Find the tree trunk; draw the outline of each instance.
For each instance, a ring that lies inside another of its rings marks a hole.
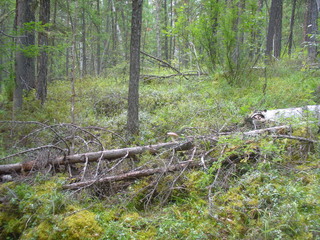
[[[131,157],[145,152],[156,153],[162,149],[173,149],[176,151],[183,151],[191,149],[193,145],[192,141],[182,143],[176,142],[161,143],[153,145],[132,147],[119,149],[108,150],[96,152],[90,152],[60,157],[58,157],[47,163],[47,165],[52,164],[50,165],[57,166],[69,164],[81,163],[98,161],[100,159],[107,161],[125,157]],[[0,165],[0,174],[3,174],[13,172],[30,171],[34,168],[47,167],[43,166],[41,161],[32,160],[27,162],[21,163],[10,164]],[[25,152],[38,151],[39,149],[50,148],[54,148],[54,146],[46,146],[37,148],[25,151]],[[13,155],[22,155],[23,153],[18,154]]]
[[[307,0],[307,5],[305,21],[305,41],[307,45],[308,49],[308,59],[311,63],[315,62],[317,55],[316,32],[317,34],[318,26],[317,22],[318,16],[318,8],[316,0]]]
[[[81,39],[82,43],[82,77],[84,77],[87,73],[87,63],[86,58],[87,60],[86,49],[86,27],[85,10],[85,1],[83,1],[82,4],[82,41]]]
[[[15,27],[18,32],[23,36],[16,39],[17,48],[20,48],[26,51],[16,51],[15,71],[16,75],[15,81],[14,100],[14,109],[21,108],[23,103],[23,90],[29,90],[35,87],[35,63],[33,53],[32,51],[27,49],[29,47],[35,44],[34,30],[25,30],[24,27],[26,23],[35,22],[35,18],[36,0],[16,0],[16,12]]]
[[[156,14],[155,12],[156,18],[156,38],[157,48],[157,52],[156,56],[159,58],[163,58],[161,56],[161,24],[160,18],[161,14],[161,0],[156,0],[155,3],[155,8]]]
[[[100,24],[99,24],[96,26],[97,30],[97,57],[96,55],[97,61],[97,67],[96,65],[97,72],[96,70],[97,75],[100,75],[101,67],[101,44],[100,40],[101,42],[100,31]],[[100,0],[97,0],[97,13],[99,20],[100,18]]]
[[[275,58],[279,58],[281,53],[281,49],[282,29],[282,8],[283,4],[282,0],[272,0],[270,11],[269,23],[267,37],[266,51],[266,55],[270,60],[273,55]]]
[[[48,28],[44,26],[44,31],[43,32],[39,32],[38,41],[39,45],[41,48],[40,56],[38,58],[38,72],[37,93],[37,98],[41,101],[42,105],[45,102],[47,94],[47,89],[48,67],[48,55],[46,47],[48,46],[48,37],[46,32]],[[42,23],[44,25],[44,24],[48,24],[50,20],[50,0],[40,0],[40,14],[39,19]]]
[[[164,29],[162,30],[167,31],[168,27],[168,13],[167,4],[167,0],[164,0],[163,6],[164,10]],[[165,34],[164,39],[164,58],[167,62],[169,59],[169,51],[168,38],[167,34]]]
[[[296,4],[297,0],[293,0],[292,10],[291,17],[290,26],[290,30],[288,42],[288,54],[290,57],[292,52],[293,38],[293,31],[295,16]]]
[[[132,137],[139,133],[139,88],[140,66],[140,46],[141,34],[142,18],[142,14],[143,0],[133,0],[132,5],[132,12],[131,35],[130,58],[130,78],[129,82],[128,105],[127,128],[129,136]]]

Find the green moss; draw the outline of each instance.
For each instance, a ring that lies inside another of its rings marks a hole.
[[[37,239],[38,240],[54,240],[59,239],[57,236],[56,231],[55,233],[54,225],[48,221],[44,221],[38,225],[25,231],[23,235],[22,235],[20,239],[23,240]]]
[[[87,210],[83,210],[78,212],[77,212],[67,217],[61,222],[60,221],[59,225],[62,230],[62,235],[64,239],[72,240],[85,239],[99,239],[103,233],[103,230],[99,225],[96,219],[96,215],[93,213]]]

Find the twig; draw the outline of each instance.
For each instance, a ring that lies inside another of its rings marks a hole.
[[[4,161],[3,160],[15,157],[19,155],[22,155],[27,153],[41,150],[45,149],[49,149],[51,148],[59,150],[62,152],[65,152],[65,150],[61,148],[54,145],[45,145],[47,146],[42,146],[35,148],[33,148],[23,151],[13,154],[7,156],[0,159],[0,161]]]

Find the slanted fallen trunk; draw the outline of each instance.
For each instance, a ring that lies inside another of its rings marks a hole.
[[[96,183],[111,182],[115,182],[125,180],[129,180],[136,179],[160,173],[172,172],[181,170],[185,168],[197,167],[201,167],[202,163],[198,161],[190,160],[189,161],[185,161],[178,164],[171,165],[166,167],[163,167],[147,169],[120,174],[112,176],[108,176],[96,179],[85,181],[69,184],[64,185],[63,188],[66,189],[76,189],[89,186]]]
[[[77,163],[86,162],[98,161],[100,159],[107,160],[111,160],[124,157],[129,157],[149,151],[149,152],[154,153],[158,152],[161,149],[173,149],[177,151],[182,151],[187,150],[192,148],[192,141],[187,142],[183,143],[176,142],[162,143],[154,145],[142,146],[134,147],[119,149],[109,150],[71,155],[63,157],[59,157],[47,163],[46,165],[50,164],[54,166]],[[4,174],[12,172],[26,172],[38,167],[43,167],[42,163],[35,161],[30,161],[23,163],[18,163],[14,164],[0,165],[0,174]]]

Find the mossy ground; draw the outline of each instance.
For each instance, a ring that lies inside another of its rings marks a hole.
[[[320,180],[319,161],[320,151],[319,143],[308,149],[304,143],[294,140],[263,138],[249,142],[238,137],[232,138],[221,138],[211,155],[220,159],[236,154],[243,157],[237,164],[228,177],[212,186],[221,164],[217,163],[204,170],[188,170],[177,180],[176,187],[170,192],[170,196],[165,195],[169,185],[178,176],[172,175],[164,176],[157,186],[157,195],[146,204],[146,195],[152,179],[148,178],[137,181],[124,192],[119,192],[113,195],[97,195],[88,190],[76,193],[63,190],[61,186],[69,181],[66,175],[60,174],[53,177],[38,175],[31,181],[27,180],[17,183],[4,183],[0,185],[0,196],[2,200],[0,216],[0,239],[271,239],[320,239]],[[156,79],[147,83],[141,83],[140,94],[140,108],[141,133],[135,144],[141,145],[166,141],[166,132],[175,131],[187,135],[204,135],[215,130],[225,130],[237,128],[248,113],[256,109],[264,109],[293,107],[314,104],[315,98],[313,94],[319,82],[319,72],[302,69],[287,62],[283,62],[267,70],[267,79],[259,72],[254,74],[250,83],[242,86],[229,86],[219,74],[199,77],[163,79]],[[75,108],[76,124],[83,126],[101,126],[125,138],[127,77],[110,75],[102,78],[87,78],[76,81],[76,104]],[[53,124],[71,121],[70,112],[70,83],[66,81],[57,81],[50,83],[47,103],[43,106],[33,98],[32,94],[25,98],[25,106],[21,113],[14,116],[16,120],[31,120]],[[10,152],[10,147],[16,139],[10,138],[3,124],[0,140],[1,154],[5,155]],[[110,148],[122,147],[125,143],[120,139],[106,134],[100,136],[104,144]],[[297,136],[319,138],[315,133],[316,129],[312,126],[307,126],[307,131],[302,127],[293,133]],[[10,120],[6,117],[11,115],[9,102],[0,113],[0,120]],[[141,156],[141,161],[156,163],[160,159],[153,159],[152,155]],[[252,162],[246,157],[259,149],[259,158]],[[206,152],[213,147],[208,143],[199,141],[199,145]],[[27,129],[22,129],[19,136],[23,136]]]

